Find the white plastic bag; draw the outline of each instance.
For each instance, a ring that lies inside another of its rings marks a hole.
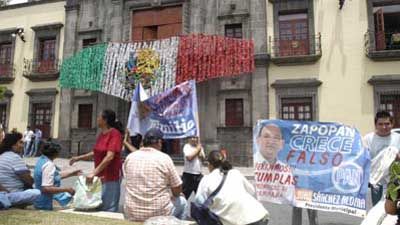
[[[384,149],[376,156],[371,160],[371,168],[369,184],[375,185],[379,183],[387,183],[387,179],[389,178],[389,168],[392,163],[396,158],[397,152],[398,154],[398,149],[395,147],[391,147],[391,146]]]
[[[154,217],[150,218],[144,222],[144,225],[193,225],[197,223],[193,222],[180,220],[172,216],[156,216],[158,217]]]
[[[101,181],[98,177],[94,177],[92,184],[88,185],[87,185],[85,176],[79,176],[79,177],[75,184],[75,194],[73,200],[73,205],[74,209],[79,210],[92,210],[98,208],[102,203],[102,185]]]
[[[362,221],[361,225],[395,225],[397,221],[397,216],[386,214],[384,207],[385,203],[385,200],[381,200],[369,211],[365,219]]]

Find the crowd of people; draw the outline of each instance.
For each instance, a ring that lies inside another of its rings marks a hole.
[[[222,182],[222,187],[209,206],[211,211],[216,214],[224,225],[244,224],[265,225],[269,222],[269,213],[255,197],[255,187],[237,170],[228,162],[225,155],[219,151],[211,151],[207,157],[197,136],[190,137],[183,148],[184,160],[184,168],[182,176],[178,173],[170,156],[162,152],[163,134],[159,129],[153,128],[147,131],[143,137],[139,135],[131,136],[117,119],[114,110],[104,110],[96,120],[101,131],[90,153],[70,158],[70,165],[82,160],[94,160],[94,168],[85,178],[89,184],[96,176],[102,180],[102,204],[99,210],[113,212],[118,212],[121,189],[121,179],[125,180],[125,196],[123,207],[125,218],[132,221],[143,221],[156,216],[174,216],[182,220],[190,218],[188,210],[189,198],[200,204],[204,203]],[[24,207],[32,204],[36,209],[53,210],[53,199],[63,206],[67,206],[75,192],[72,187],[61,186],[61,179],[81,174],[81,170],[61,171],[54,162],[61,150],[61,146],[52,141],[46,141],[41,144],[39,157],[32,175],[21,156],[34,156],[39,147],[34,147],[36,138],[41,136],[38,131],[34,132],[29,127],[23,135],[15,131],[5,134],[0,146],[0,209],[15,207]],[[391,146],[400,148],[400,135],[392,132],[393,120],[389,112],[377,112],[375,119],[375,131],[364,136],[364,143],[369,150],[372,158],[385,148]],[[270,125],[261,129],[256,141],[261,151],[255,156],[255,160],[277,163],[276,158],[277,153],[282,147],[282,135],[277,127]],[[383,182],[371,187],[373,205],[383,198],[387,184]],[[386,209],[388,213],[400,215],[400,210],[397,209],[397,200],[387,198]],[[293,208],[293,224],[298,223],[302,209]],[[310,222],[317,224],[317,212],[309,209]],[[202,176],[203,160],[207,158],[209,174]]]

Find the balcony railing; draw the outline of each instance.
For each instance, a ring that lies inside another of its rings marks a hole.
[[[23,75],[29,79],[33,81],[35,81],[54,80],[58,78],[59,74],[60,62],[58,59],[45,60],[31,59],[33,60],[25,59],[24,60],[24,70]]]
[[[322,53],[321,48],[321,36],[320,34],[308,36],[304,34],[299,34],[297,35],[291,35],[286,37],[280,38],[269,38],[269,47],[270,55],[273,61],[278,61],[279,63],[283,60],[288,63],[292,63],[290,58],[303,59],[304,63],[310,63],[314,62],[319,59]]]
[[[376,33],[372,31],[368,31],[365,35],[365,44],[367,52],[372,51],[377,51],[400,50],[400,29],[399,32],[394,32]]]
[[[400,30],[397,32],[376,32],[368,30],[364,36],[364,45],[367,56],[374,60],[382,61],[387,60],[396,60],[400,59]]]
[[[321,34],[308,36],[300,34],[298,35],[293,35],[286,38],[274,38],[270,37],[269,41],[270,45],[270,51],[271,57],[285,57],[296,56],[321,55]]]
[[[4,60],[0,59],[0,83],[8,83],[13,81],[14,79],[15,69],[12,63]]]

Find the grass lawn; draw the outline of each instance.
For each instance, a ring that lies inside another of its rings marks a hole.
[[[130,222],[122,220],[119,220],[90,216],[74,214],[57,212],[48,212],[32,210],[23,210],[13,209],[11,210],[6,210],[0,211],[0,225],[141,225],[138,223]]]

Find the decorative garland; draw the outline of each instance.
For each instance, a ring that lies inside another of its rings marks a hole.
[[[158,54],[154,50],[150,49],[142,49],[138,51],[137,55],[136,57],[134,52],[130,52],[130,56],[125,68],[126,70],[126,88],[131,89],[135,89],[136,83],[141,82],[145,89],[151,88],[151,85],[155,83],[157,73],[160,67],[160,60]]]
[[[137,83],[141,82],[151,96],[162,92],[182,82],[193,79],[199,82],[215,78],[250,73],[254,70],[254,45],[251,40],[235,39],[212,35],[190,35],[146,42],[101,44],[84,49],[72,57],[65,60],[62,65],[60,83],[61,87],[83,89],[98,91],[125,99],[130,100]]]

